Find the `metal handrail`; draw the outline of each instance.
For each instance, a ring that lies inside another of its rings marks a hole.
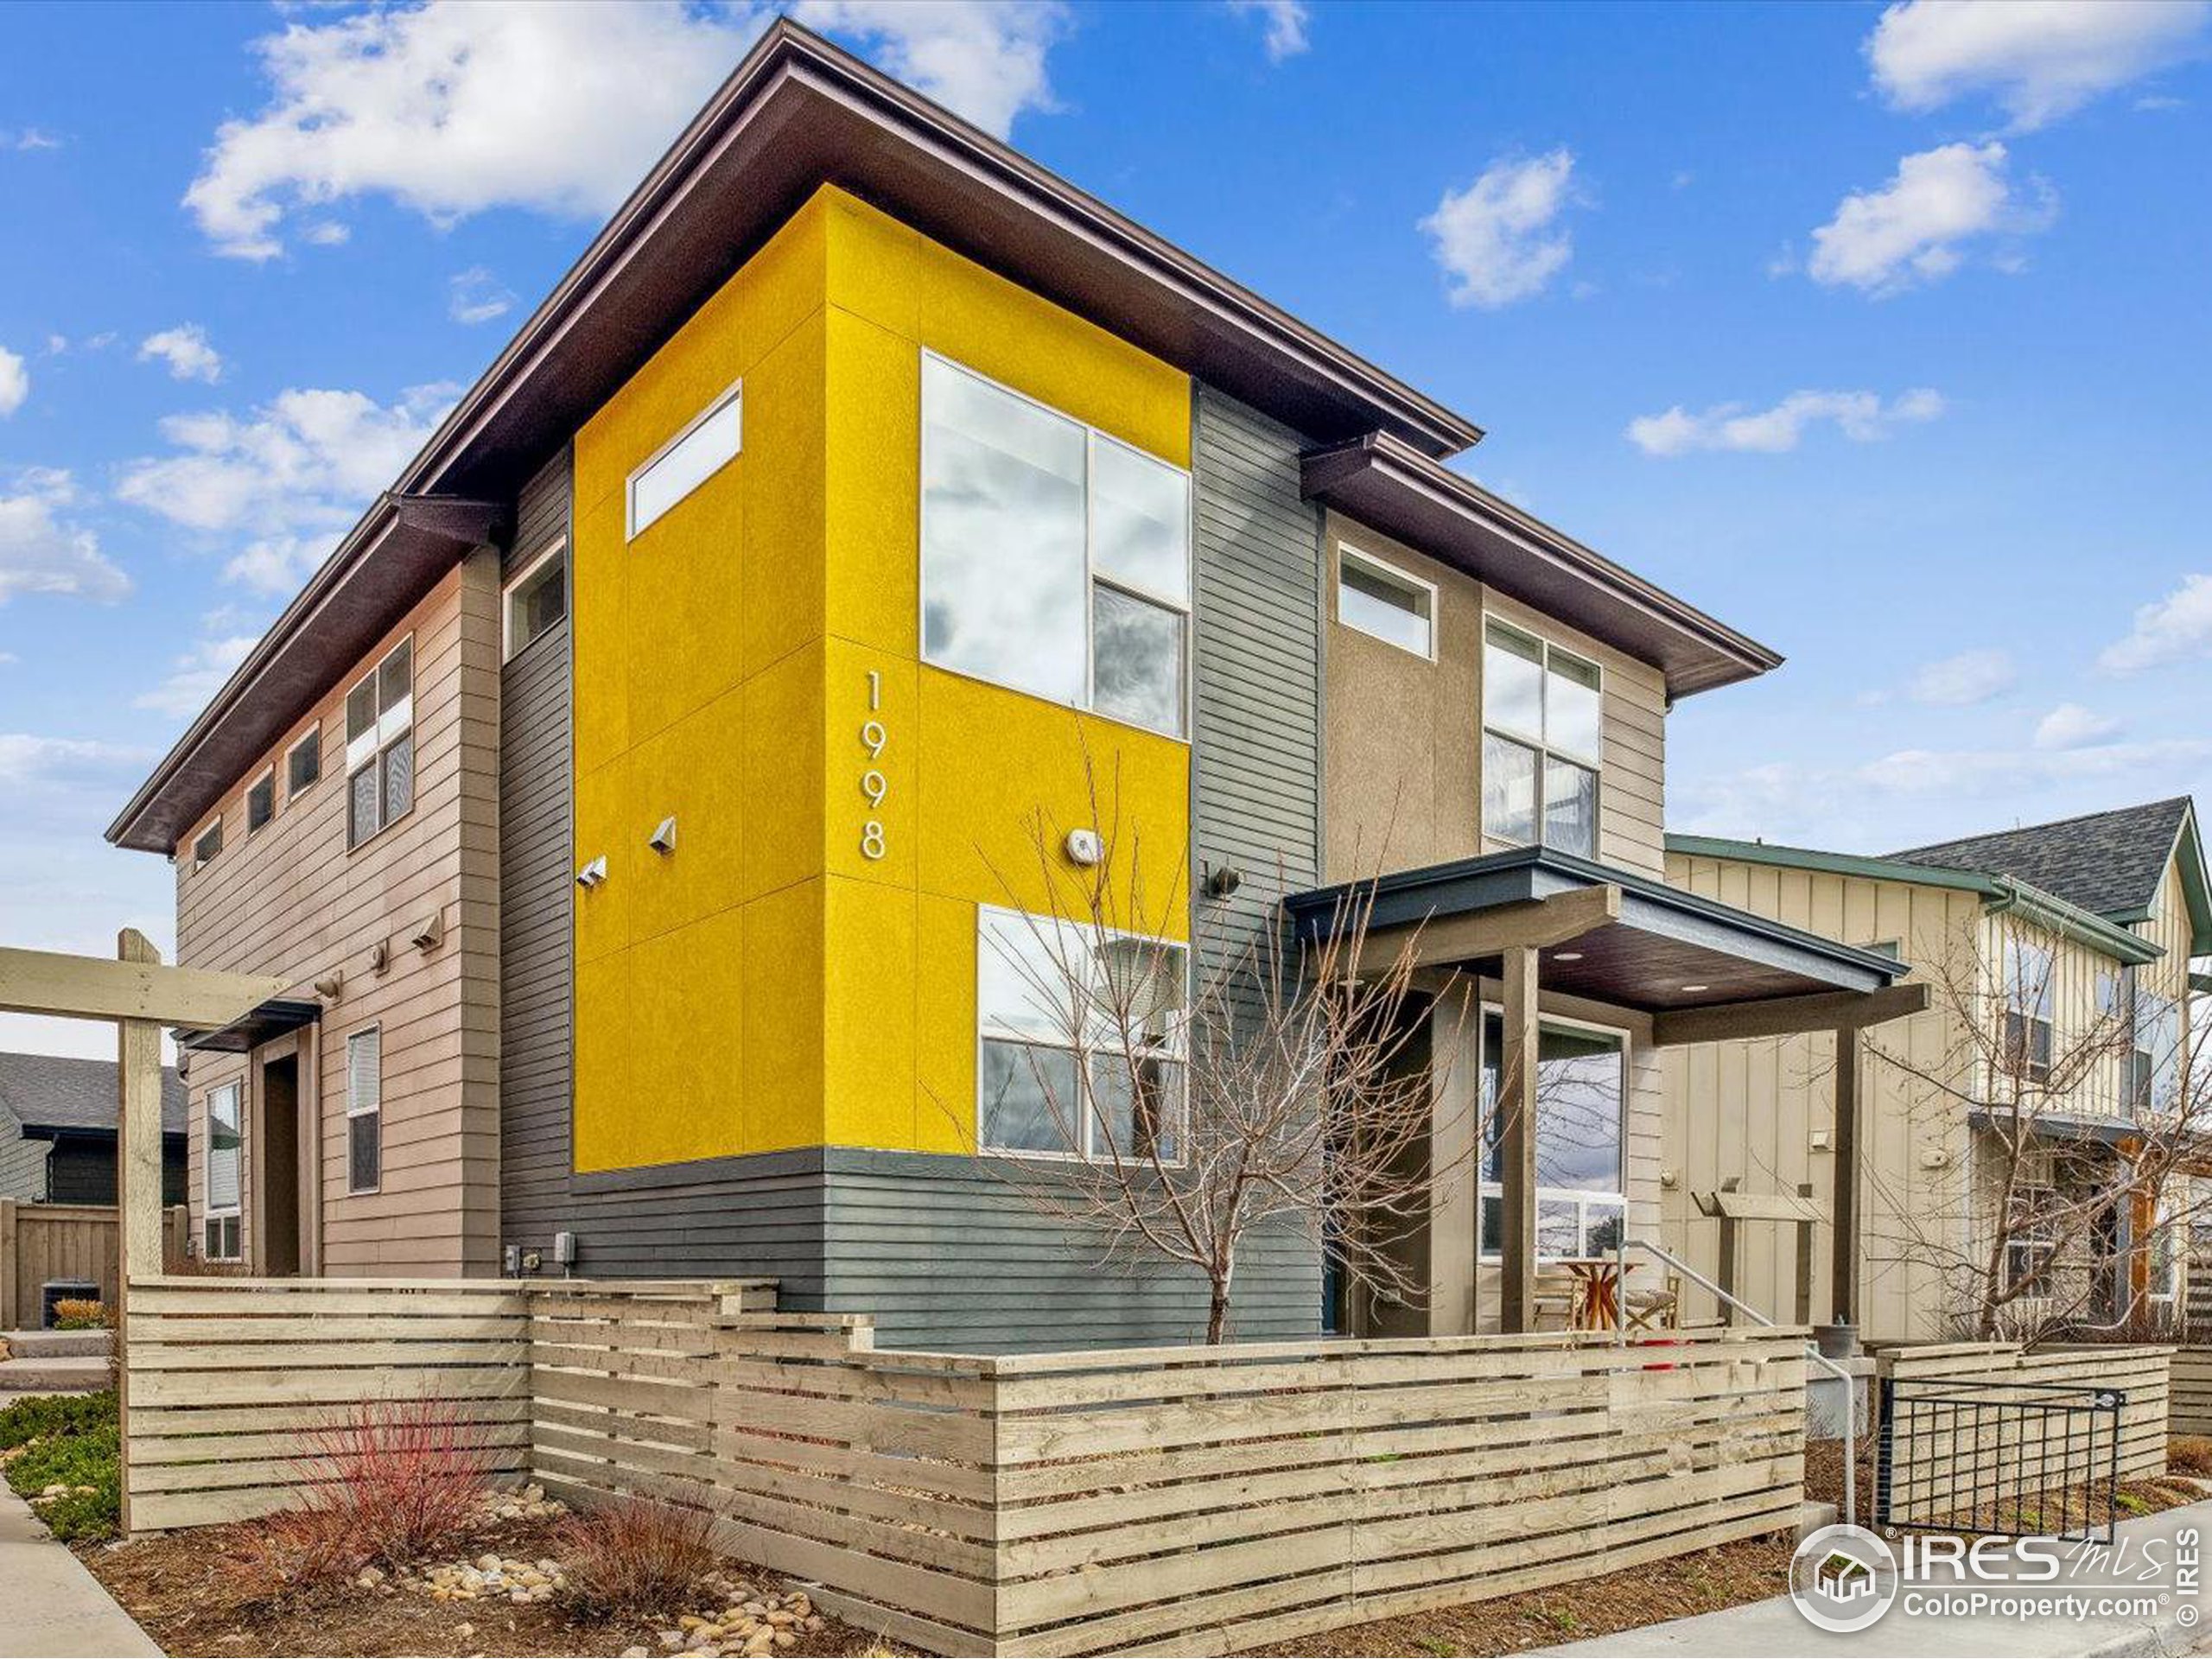
[[[1621,1237],[1616,1248],[1618,1282],[1621,1287],[1622,1309],[1616,1326],[1618,1341],[1626,1343],[1625,1252],[1631,1249],[1640,1250],[1659,1260],[1726,1304],[1738,1309],[1764,1327],[1778,1328],[1777,1321],[1724,1288],[1665,1249],[1647,1241]],[[1806,1357],[1843,1382],[1845,1420],[1843,1474],[1844,1521],[1857,1525],[1855,1469],[1857,1431],[1856,1378],[1808,1341],[1805,1345]]]

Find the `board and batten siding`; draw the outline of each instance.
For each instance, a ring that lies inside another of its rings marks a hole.
[[[1816,1033],[1686,1046],[1663,1050],[1662,1243],[1710,1277],[1718,1270],[1719,1222],[1700,1216],[1692,1197],[1734,1177],[1748,1193],[1793,1193],[1808,1183],[1827,1217],[1834,1214],[1834,1036]],[[1929,1340],[1943,1335],[1941,1258],[1967,1247],[1964,1185],[1971,1153],[1964,1111],[1896,1066],[1869,1055],[1862,1076],[1861,1300],[1855,1319],[1867,1341]],[[1677,854],[1666,863],[1670,885],[1857,947],[1893,943],[1923,982],[1973,948],[1980,918],[1978,895],[1953,888]],[[1794,1228],[1748,1223],[1737,1294],[1772,1318],[1794,1319],[1796,1260]],[[1940,1074],[1961,1058],[1960,1033],[1941,1007],[1873,1028],[1872,1040],[1918,1071]],[[1831,1319],[1832,1226],[1815,1227],[1812,1319]],[[1693,1285],[1685,1289],[1693,1317],[1714,1315],[1712,1298]]]
[[[288,983],[287,996],[324,1003],[319,1025],[301,1033],[302,1160],[320,1193],[320,1220],[302,1193],[302,1259],[328,1274],[481,1273],[497,1266],[499,1048],[498,741],[499,556],[481,548],[446,575],[369,652],[335,677],[315,708],[224,793],[222,850],[205,868],[193,868],[192,846],[216,814],[195,822],[176,848],[178,961],[185,966],[276,976]],[[404,637],[414,639],[415,801],[409,814],[356,849],[346,849],[346,691]],[[196,1230],[202,1214],[207,1096],[222,1083],[245,1081],[242,1243],[249,1265],[259,1261],[255,1230],[260,1069],[248,1056],[199,1052],[189,1056],[189,1197]],[[382,1179],[375,1192],[347,1192],[346,1038],[372,1025],[382,1033]],[[321,778],[297,798],[287,798],[286,753],[304,734],[321,730]],[[249,836],[243,794],[269,765],[276,767],[276,815]],[[409,942],[423,922],[438,918],[441,941],[427,951]],[[320,998],[313,985],[336,976],[336,996]]]

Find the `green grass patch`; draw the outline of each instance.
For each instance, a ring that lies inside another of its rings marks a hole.
[[[10,1487],[27,1499],[36,1498],[51,1485],[69,1487],[67,1495],[33,1505],[35,1513],[61,1541],[97,1540],[115,1535],[119,1525],[120,1499],[119,1424],[116,1394],[111,1390],[79,1396],[33,1396],[0,1408],[0,1451],[22,1448],[5,1466]]]

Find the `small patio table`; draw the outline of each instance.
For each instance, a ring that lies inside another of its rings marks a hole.
[[[1633,1261],[1624,1264],[1613,1256],[1560,1258],[1559,1264],[1572,1275],[1575,1282],[1571,1325],[1578,1330],[1608,1331],[1618,1329],[1621,1319],[1622,1272],[1633,1272],[1641,1263]]]

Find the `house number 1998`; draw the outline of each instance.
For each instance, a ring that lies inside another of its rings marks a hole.
[[[869,715],[860,727],[859,738],[868,763],[859,779],[860,790],[871,811],[880,809],[889,790],[884,772],[874,764],[881,758],[888,741],[887,729],[880,719],[880,671],[870,669],[866,674]],[[883,859],[887,851],[885,827],[880,819],[871,817],[864,821],[860,837],[860,849],[864,857],[873,861]]]

